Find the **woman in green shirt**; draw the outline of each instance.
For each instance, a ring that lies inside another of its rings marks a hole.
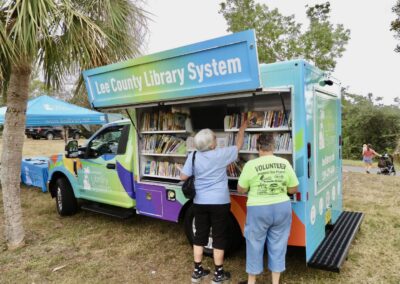
[[[285,270],[285,258],[292,217],[291,203],[287,193],[292,194],[296,193],[299,182],[291,165],[287,160],[273,155],[274,147],[274,137],[270,134],[261,134],[257,140],[257,148],[259,152],[259,158],[248,161],[245,165],[239,178],[238,187],[238,193],[248,193],[246,223],[244,232],[246,240],[246,271],[248,274],[248,281],[243,282],[252,284],[255,283],[256,275],[263,273],[263,257],[265,244],[266,242],[268,253],[268,267],[272,274],[272,284],[279,284],[280,273]]]

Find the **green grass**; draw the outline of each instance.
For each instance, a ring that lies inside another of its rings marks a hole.
[[[350,166],[355,166],[364,167],[364,162],[361,160],[357,160],[343,159],[342,161],[343,165]],[[400,163],[396,162],[394,162],[394,165],[396,169],[400,169]],[[375,158],[375,160],[372,164],[373,167],[377,167],[377,161]]]

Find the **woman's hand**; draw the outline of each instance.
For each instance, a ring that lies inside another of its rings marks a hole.
[[[245,116],[243,121],[242,122],[241,126],[239,130],[239,132],[241,131],[245,132],[243,131],[247,128],[248,124],[247,116]]]

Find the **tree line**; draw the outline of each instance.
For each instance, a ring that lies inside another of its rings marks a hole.
[[[344,88],[342,91],[342,126],[343,148],[342,147],[343,158],[350,159],[361,159],[362,147],[363,144],[371,144],[374,150],[381,154],[386,152],[392,155],[399,145],[400,137],[400,119],[399,98],[395,98],[393,104],[389,105],[385,105],[381,103],[382,99],[381,97],[374,98],[371,92],[366,97],[356,94],[349,93]]]

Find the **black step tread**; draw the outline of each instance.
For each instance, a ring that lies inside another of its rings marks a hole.
[[[319,246],[308,263],[308,266],[329,271],[340,272],[340,268],[342,264],[347,256],[350,246],[363,220],[364,214],[360,212],[354,212],[344,211],[342,213],[334,226],[333,230],[328,234]]]
[[[81,204],[81,209],[110,216],[122,219],[126,219],[131,217],[135,214],[134,213],[133,209],[127,209],[109,205],[106,205],[94,203],[86,203],[82,205]]]

